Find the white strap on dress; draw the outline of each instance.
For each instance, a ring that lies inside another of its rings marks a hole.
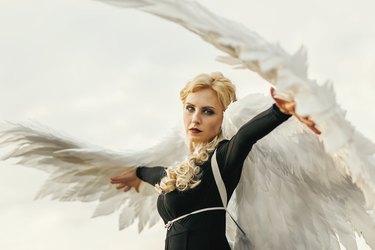
[[[234,218],[229,212],[227,209],[227,202],[228,204],[227,198],[227,194],[224,182],[221,176],[217,161],[216,154],[216,149],[211,159],[211,163],[213,175],[223,204],[223,206],[225,210],[236,225],[241,232],[246,236],[246,234],[235,219]]]
[[[223,205],[226,210],[227,207],[227,194],[226,190],[225,185],[221,176],[217,161],[216,156],[216,149],[211,159],[211,165],[214,178],[220,195]]]

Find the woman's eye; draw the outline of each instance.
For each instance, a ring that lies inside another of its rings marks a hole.
[[[186,106],[186,110],[190,112],[194,112],[195,111],[194,107],[190,106]]]
[[[203,113],[207,115],[211,115],[215,114],[213,110],[209,109],[205,109],[204,108]]]

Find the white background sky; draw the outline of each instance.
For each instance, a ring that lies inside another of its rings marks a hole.
[[[220,53],[197,37],[178,26],[152,16],[133,10],[120,9],[89,0],[14,0],[10,1],[0,0],[0,120],[17,121],[35,121],[86,142],[115,150],[144,148],[154,143],[180,120],[179,90],[189,79],[202,72],[222,71],[237,85],[239,97],[251,92],[267,92],[269,86],[251,72],[234,70],[213,60]],[[375,142],[375,114],[374,110],[375,78],[375,17],[373,13],[375,6],[374,0],[310,0],[306,1],[288,0],[281,1],[273,0],[254,1],[238,0],[201,0],[200,2],[221,15],[243,23],[269,41],[278,42],[291,54],[303,44],[309,51],[310,77],[322,81],[333,80],[339,102],[347,112],[348,119],[371,140]],[[161,223],[138,236],[135,226],[119,232],[117,228],[117,215],[89,220],[94,204],[62,203],[47,200],[33,201],[34,196],[46,177],[44,173],[32,169],[1,162],[0,173],[0,250],[32,250],[63,249],[78,250],[163,249],[164,231]]]

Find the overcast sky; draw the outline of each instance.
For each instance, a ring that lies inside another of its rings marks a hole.
[[[270,86],[250,71],[234,70],[213,60],[220,53],[193,34],[176,25],[138,11],[115,8],[95,1],[83,0],[0,0],[0,121],[34,121],[88,143],[116,150],[144,148],[156,142],[172,127],[180,121],[181,105],[178,99],[179,89],[190,79],[202,72],[221,71],[237,85],[239,97],[251,92],[267,92]],[[221,15],[243,23],[269,41],[278,42],[289,52],[293,54],[302,44],[308,49],[310,76],[322,83],[328,80],[333,81],[339,102],[346,111],[348,119],[371,140],[375,142],[375,114],[373,110],[375,89],[375,17],[373,13],[375,6],[374,0],[310,0],[306,1],[288,0],[281,1],[275,0],[252,1],[244,0],[201,0],[200,2]],[[89,219],[95,205],[75,203],[71,204],[54,202],[47,200],[33,201],[34,196],[47,176],[40,171],[1,162],[0,173],[0,249],[13,250],[67,250],[78,250],[163,249],[164,231],[161,223],[138,236],[135,226],[119,232],[117,228],[117,215]]]

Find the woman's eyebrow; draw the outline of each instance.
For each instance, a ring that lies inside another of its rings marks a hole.
[[[208,109],[206,108],[211,109],[217,109],[215,107],[211,106],[206,106],[202,107],[205,108]]]
[[[210,109],[214,109],[215,111],[216,108],[212,106],[203,106],[202,108],[208,109],[206,108]],[[186,102],[185,105],[190,105],[195,107],[196,105],[189,102]]]

